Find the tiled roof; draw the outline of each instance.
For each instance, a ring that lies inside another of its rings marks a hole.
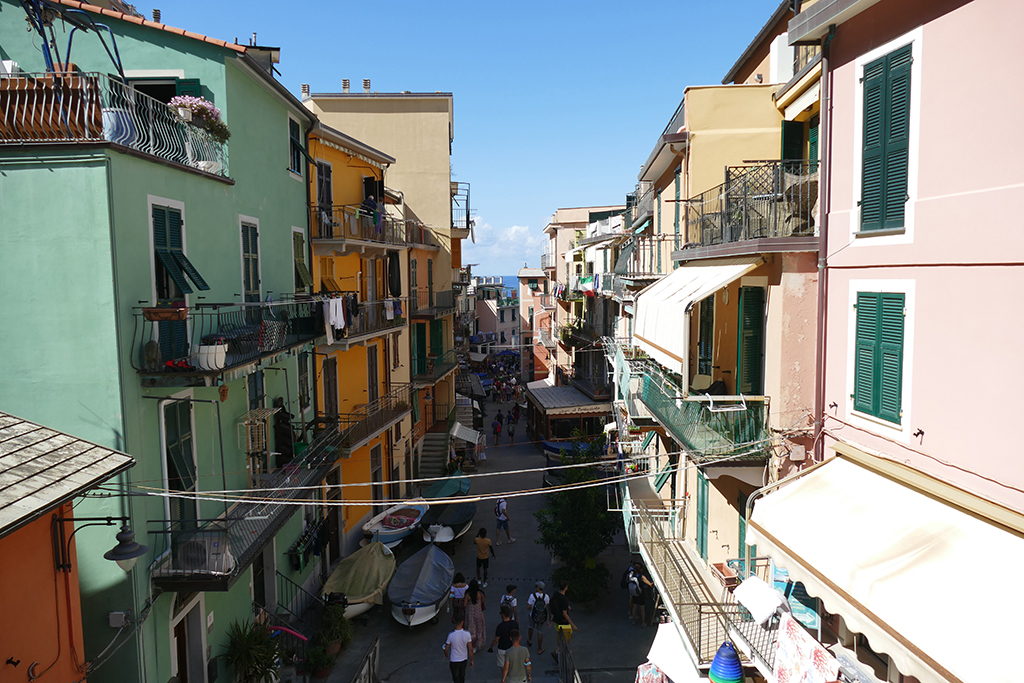
[[[74,497],[96,486],[134,464],[134,459],[130,456],[8,414],[0,412],[0,537],[34,520]]]

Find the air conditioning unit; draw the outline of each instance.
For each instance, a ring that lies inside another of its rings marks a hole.
[[[210,534],[206,534],[199,536],[186,536],[179,539],[176,548],[176,568],[187,573],[199,573],[221,575],[227,575],[232,573],[235,567],[235,560],[230,551],[229,535],[225,532]]]

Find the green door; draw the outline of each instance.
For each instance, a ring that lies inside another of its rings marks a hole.
[[[736,392],[740,394],[755,395],[763,394],[764,349],[765,337],[765,289],[758,287],[741,287],[739,307],[739,337],[737,345],[737,381]]]
[[[702,559],[707,560],[708,554],[708,511],[709,483],[707,478],[703,471],[698,469],[697,476],[697,527],[696,538],[697,548]]]
[[[430,343],[431,355],[441,356],[444,352],[444,333],[443,321],[439,320],[434,320],[430,322]]]
[[[413,368],[413,374],[424,374],[426,366],[427,348],[427,332],[425,323],[416,323],[413,327],[413,347],[414,351]]]

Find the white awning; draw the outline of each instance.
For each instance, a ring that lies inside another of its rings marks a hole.
[[[636,311],[633,336],[637,346],[664,366],[683,375],[688,387],[688,371],[687,364],[689,340],[689,312],[693,305],[752,270],[763,262],[761,255],[738,258],[704,260],[686,264],[640,292],[636,299]]]
[[[993,648],[993,634],[1014,631],[1024,609],[1024,594],[1014,576],[1015,569],[1024,565],[1024,526],[1019,515],[1007,522],[1005,509],[894,462],[858,453],[840,443],[843,453],[756,502],[747,534],[748,543],[757,543],[759,554],[767,553],[813,596],[822,599],[825,611],[841,615],[850,629],[866,635],[873,650],[889,655],[901,673],[927,680],[1007,682],[1018,680],[1020,674],[1006,656],[997,656]],[[1006,573],[999,581],[985,581],[992,571]],[[985,521],[999,519],[1001,526]]]
[[[687,653],[682,641],[683,637],[674,623],[660,623],[648,655],[648,661],[654,664],[674,683],[695,683],[710,680],[701,678],[698,670]]]
[[[450,432],[451,436],[475,444],[479,442],[480,434],[479,432],[463,425],[459,422],[455,422]]]
[[[470,351],[469,354],[470,360],[474,362],[482,362],[486,360],[487,354],[475,352]]]
[[[531,389],[542,388],[554,386],[553,377],[548,376],[550,377],[546,378],[529,382],[526,384],[526,388]]]

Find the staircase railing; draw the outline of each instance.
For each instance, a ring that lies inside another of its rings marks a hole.
[[[277,570],[277,610],[286,614],[293,620],[302,626],[302,630],[307,630],[312,633],[319,618],[319,613],[323,606],[323,601],[317,596],[312,594]]]

